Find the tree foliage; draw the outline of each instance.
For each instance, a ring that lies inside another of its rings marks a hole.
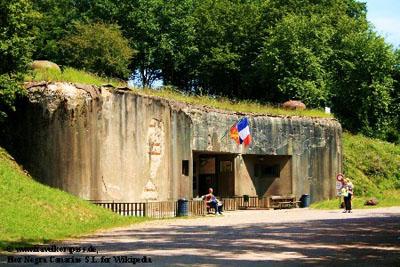
[[[80,69],[84,69],[102,75],[127,79],[131,75],[128,67],[131,59],[135,51],[129,47],[129,41],[123,37],[118,25],[113,24],[109,25],[101,23],[95,23],[93,24],[77,24],[74,31],[65,37],[60,43],[65,59],[66,64]]]
[[[35,21],[38,17],[37,13],[32,11],[31,3],[27,0],[0,0],[0,121],[4,119],[7,112],[13,109],[13,104],[15,97],[23,92],[20,82],[22,77],[21,73],[25,71],[30,60],[31,54],[33,50],[32,42],[36,33],[34,27]]]
[[[128,73],[139,73],[144,86],[149,86],[157,79],[162,79],[165,85],[172,85],[190,93],[219,95],[242,99],[256,99],[262,102],[269,102],[277,105],[289,99],[298,99],[304,101],[308,107],[320,108],[330,106],[345,128],[356,133],[360,132],[370,136],[389,138],[400,125],[398,117],[399,107],[399,54],[376,33],[366,17],[366,4],[354,0],[158,0],[15,0],[10,2],[30,3],[42,16],[39,22],[40,32],[36,35],[34,58],[51,60],[57,63],[77,66],[87,64],[86,69],[106,74],[126,77]],[[121,44],[100,40],[99,29],[94,29],[84,38],[74,27],[78,25],[118,25],[122,35],[137,52],[129,61],[128,70],[111,71],[107,69],[112,58],[100,51],[100,46],[108,49]],[[72,32],[76,33],[68,45],[66,36]],[[78,36],[81,40],[72,44],[72,40]],[[78,60],[89,54],[84,63]],[[30,40],[25,46],[30,50]],[[67,56],[62,50],[69,51]]]

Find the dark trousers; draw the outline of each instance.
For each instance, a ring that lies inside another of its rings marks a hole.
[[[345,204],[346,208],[346,210],[350,210],[352,209],[351,204],[351,199],[352,195],[350,194],[349,193],[347,197],[344,197]]]
[[[215,214],[217,214],[219,212],[221,214],[223,207],[223,205],[220,205],[219,207],[218,202],[214,202],[214,201],[212,202],[208,202],[207,204],[210,208],[214,208],[215,210]]]
[[[213,201],[206,203],[208,204],[210,208],[214,208],[215,210],[215,214],[219,213],[218,212],[218,203]]]

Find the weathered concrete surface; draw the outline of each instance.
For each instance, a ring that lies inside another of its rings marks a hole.
[[[253,142],[246,148],[239,146],[228,137],[221,140],[226,130],[241,119],[245,114],[208,110],[204,111],[193,110],[188,112],[193,122],[193,150],[200,151],[208,151],[234,153],[240,154],[236,160],[237,172],[235,185],[237,189],[235,195],[252,194],[256,189],[254,183],[247,186],[242,182],[248,180],[251,176],[253,165],[245,160],[242,154],[263,155],[290,156],[293,184],[282,183],[283,193],[289,191],[298,196],[305,194],[311,194],[311,201],[313,202],[335,196],[335,175],[341,171],[342,165],[342,132],[341,125],[334,119],[315,118],[291,116],[272,116],[251,114],[248,118]]]
[[[3,135],[2,142],[14,156],[38,180],[53,187],[57,187],[88,200],[141,201],[166,200],[192,196],[192,175],[193,151],[231,153],[235,155],[235,194],[263,195],[267,192],[302,194],[310,192],[312,201],[333,197],[335,193],[335,174],[341,171],[341,126],[335,119],[328,119],[248,114],[253,142],[246,148],[238,145],[227,136],[221,139],[225,132],[245,114],[224,111],[118,90],[110,91],[106,88],[79,84],[42,82],[25,84],[29,91],[28,97],[21,100]],[[282,156],[285,160],[279,163],[282,170],[281,177],[271,183],[281,191],[263,188],[270,182],[254,176],[254,163],[257,155]],[[182,160],[189,160],[189,175],[182,174]]]
[[[59,247],[96,247],[99,253],[9,253],[15,257],[29,256],[39,260],[44,258],[49,261],[50,256],[56,257],[81,259],[81,263],[65,264],[61,266],[93,266],[97,264],[85,263],[85,257],[95,256],[99,265],[112,266],[117,265],[113,256],[124,256],[141,259],[145,256],[153,261],[150,266],[305,266],[398,266],[400,254],[400,246],[399,233],[400,207],[357,210],[350,214],[344,214],[339,210],[322,210],[300,209],[273,211],[244,211],[226,212],[224,216],[218,216],[210,218],[161,220],[147,222],[137,225],[105,231],[73,240],[62,241],[54,243]],[[110,264],[100,264],[101,257],[110,258]],[[0,255],[0,264],[6,262],[6,256]],[[32,264],[22,266],[38,266]]]
[[[189,178],[180,174],[182,159],[191,160],[190,141],[186,126],[188,118],[179,110],[175,110],[164,100],[159,100],[118,91],[111,93],[104,89],[92,86],[62,83],[27,84],[30,94],[17,107],[18,111],[12,119],[6,144],[15,156],[34,177],[45,184],[62,189],[87,200],[141,201],[173,199],[191,194]]]

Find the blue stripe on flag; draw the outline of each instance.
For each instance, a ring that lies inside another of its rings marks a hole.
[[[247,117],[245,117],[237,124],[238,130],[239,132],[244,129],[244,128],[248,126],[248,122]]]

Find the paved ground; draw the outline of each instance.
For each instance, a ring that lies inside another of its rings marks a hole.
[[[305,265],[330,266],[400,266],[400,207],[358,210],[351,214],[343,214],[340,210],[324,211],[303,209],[259,211],[244,211],[228,212],[223,216],[217,216],[195,219],[177,219],[154,221],[144,224],[110,230],[76,240],[69,240],[56,244],[57,246],[80,247],[96,247],[99,253],[89,252],[69,254],[57,253],[35,253],[13,254],[14,260],[20,256],[24,262],[24,256],[32,256],[27,260],[53,262],[62,257],[63,265],[94,266],[110,266],[117,265],[114,256],[125,256],[131,261],[151,259],[152,264],[135,263],[142,266],[174,266],[193,265],[216,266],[301,266]],[[65,261],[78,261],[82,262],[73,264],[65,264]],[[130,261],[125,266],[134,265]],[[97,263],[90,264],[93,258]],[[18,264],[5,264],[12,267]],[[8,259],[3,256],[3,262]],[[109,263],[104,259],[109,258]]]

